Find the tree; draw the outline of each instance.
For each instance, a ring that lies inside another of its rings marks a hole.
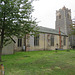
[[[70,29],[71,33],[68,35],[72,36],[70,35],[75,35],[75,18],[72,19],[72,25],[71,23],[70,28],[71,30]]]
[[[71,27],[71,34],[69,35],[75,35],[75,24],[72,24]]]
[[[33,6],[30,4],[34,1],[24,0],[1,0],[0,3],[0,40],[1,38],[0,47],[0,60],[1,62],[2,49],[4,45],[5,43],[5,45],[9,43],[11,39],[12,41],[13,37],[13,36],[22,37],[25,35],[31,33],[29,32],[36,33],[37,29],[36,24],[37,26],[36,20],[32,20],[32,18],[31,14],[33,11]]]

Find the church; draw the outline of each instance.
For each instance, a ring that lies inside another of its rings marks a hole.
[[[69,46],[68,43],[69,45],[68,40],[68,36],[62,32],[61,33],[59,36],[59,30],[52,29],[44,27],[39,26],[39,31],[38,29],[39,32],[40,33],[35,36],[33,36],[27,35],[26,38],[26,49],[24,50],[29,51],[43,50],[55,50],[57,48],[64,49],[68,49]],[[23,49],[24,43],[24,38],[17,38],[19,39],[15,38],[16,39],[15,50],[18,51]]]
[[[56,25],[55,29],[48,28],[40,26],[38,26],[39,28],[38,32],[40,32],[35,36],[26,35],[26,37],[20,38],[15,37],[13,38],[15,41],[15,43],[12,42],[11,44],[3,48],[3,49],[2,53],[5,54],[12,54],[16,51],[30,51],[45,50],[55,50],[56,48],[61,49],[69,49],[70,47],[71,44],[72,46],[72,41],[69,40],[72,38],[69,37],[70,29],[69,25],[73,24],[72,23],[71,16],[71,10],[67,9],[69,8],[64,7],[63,8],[56,11],[56,18],[55,27]]]

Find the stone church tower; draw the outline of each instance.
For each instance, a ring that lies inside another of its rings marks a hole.
[[[71,12],[72,11],[64,6],[63,8],[58,10],[57,12],[56,10],[56,26],[55,24],[56,27],[54,28],[58,30],[60,26],[60,30],[67,35],[70,37],[69,38],[69,39],[71,47],[73,46],[74,43],[75,45],[73,38],[73,36],[70,36],[68,35],[72,32],[71,31],[70,25],[72,25]]]
[[[70,25],[72,24],[71,15],[71,10],[67,9],[69,8],[64,7],[61,9],[58,10],[60,11],[56,11],[56,27],[54,28],[59,29],[60,26],[60,30],[66,34],[67,36],[70,32]]]

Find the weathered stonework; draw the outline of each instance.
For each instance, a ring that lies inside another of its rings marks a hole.
[[[75,37],[74,36],[70,36],[69,35],[70,35],[71,31],[72,20],[71,17],[71,10],[65,7],[63,7],[63,8],[58,10],[57,12],[56,10],[56,22],[55,29],[57,29],[58,30],[60,26],[60,30],[67,35],[69,36],[70,45],[71,45],[72,48],[73,44],[75,47],[75,42],[71,40],[74,40]],[[60,16],[61,14],[61,18]]]

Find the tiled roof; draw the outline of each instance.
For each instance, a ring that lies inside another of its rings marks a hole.
[[[54,34],[59,34],[59,30],[48,28],[40,26],[38,26],[39,30],[37,31],[41,32]],[[67,36],[65,33],[61,32],[61,35],[66,35]]]

